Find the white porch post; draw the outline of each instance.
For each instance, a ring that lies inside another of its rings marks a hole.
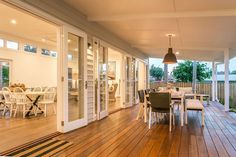
[[[164,82],[167,83],[168,81],[168,64],[164,64]]]
[[[225,105],[224,103],[225,109],[225,111],[229,111],[229,49],[225,49],[224,52],[224,56],[225,72],[225,85],[224,83],[225,89],[224,97]]]
[[[214,61],[212,63],[212,101],[215,101],[216,99],[216,94],[217,90],[216,92],[216,87],[217,83],[216,85],[217,80],[216,75],[217,74],[216,65]]]
[[[195,61],[193,61],[193,67],[192,80],[192,87],[193,93],[196,93],[197,89],[196,89],[197,75],[197,62]]]

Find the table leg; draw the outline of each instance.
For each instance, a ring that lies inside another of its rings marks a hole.
[[[200,96],[200,101],[202,105],[203,103],[203,96]]]
[[[37,103],[40,97],[40,95],[38,96],[37,97],[33,103],[34,104],[30,106],[32,107],[30,107],[28,112],[27,112],[25,116],[29,116],[31,111],[32,111],[33,107],[34,106],[35,106],[40,110],[42,109],[38,107]],[[34,101],[29,97],[27,95],[27,97],[30,101]],[[43,114],[43,111],[42,112]]]
[[[144,103],[144,121],[146,124],[147,120],[147,103]],[[149,118],[150,118],[150,117],[149,116]]]
[[[184,116],[184,102],[182,101],[184,101],[182,97],[181,99],[181,126],[183,126]]]

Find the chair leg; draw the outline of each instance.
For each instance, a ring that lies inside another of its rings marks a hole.
[[[140,102],[139,104],[139,109],[136,119],[137,120],[139,119],[141,112],[141,108],[142,110],[143,106]],[[54,105],[53,107],[55,108]]]
[[[5,104],[3,111],[2,116],[4,116],[6,111],[6,106]]]
[[[144,104],[144,121],[146,124],[147,120],[147,104]]]
[[[186,109],[185,114],[185,124],[188,124],[188,113]]]
[[[53,107],[54,114],[56,114],[56,109],[55,104],[54,102]],[[143,106],[141,109],[141,114],[142,112],[142,110]]]
[[[10,106],[10,117],[12,117],[13,107],[12,103]]]
[[[15,112],[14,113],[14,117],[16,117],[16,114],[18,109],[18,105],[16,105]]]
[[[152,118],[151,120],[152,117],[152,108],[150,106],[149,111],[149,130],[151,127]]]
[[[174,108],[173,110],[173,114],[172,112],[173,116],[173,124],[175,127],[175,119]]]
[[[47,110],[47,106],[48,105],[44,104],[44,115],[46,118],[47,114],[46,116]]]
[[[23,105],[23,118],[25,118],[25,115],[26,107],[27,106]]]
[[[169,130],[171,133],[171,129],[172,125],[171,127],[172,123],[172,108],[170,108],[170,114],[169,118],[170,116],[169,123]]]

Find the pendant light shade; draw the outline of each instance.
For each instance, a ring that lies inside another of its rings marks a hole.
[[[172,35],[168,35],[169,37],[169,43],[170,47],[168,49],[168,53],[164,56],[163,63],[166,64],[173,64],[177,63],[177,59],[175,54],[173,53],[173,49],[171,47],[171,39]]]
[[[177,59],[175,54],[173,53],[173,49],[172,48],[168,48],[168,52],[165,56],[163,60],[163,63],[168,64],[172,64],[177,63]]]

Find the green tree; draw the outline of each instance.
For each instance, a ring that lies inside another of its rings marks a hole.
[[[173,70],[173,76],[176,80],[178,82],[192,82],[193,66],[193,62],[191,61],[185,61],[181,63],[178,63],[178,67],[177,65]],[[206,79],[206,78],[210,78],[211,74],[211,70],[208,68],[206,64],[201,63],[197,62],[197,80],[201,82],[202,81]]]
[[[230,73],[232,74],[236,74],[236,70],[234,70]]]
[[[159,67],[155,67],[153,64],[150,69],[150,76],[151,76],[157,80],[161,80],[164,74],[164,73],[163,69]]]
[[[9,84],[9,67],[7,66],[3,66],[2,69],[2,74],[3,84],[6,86],[10,85]]]

